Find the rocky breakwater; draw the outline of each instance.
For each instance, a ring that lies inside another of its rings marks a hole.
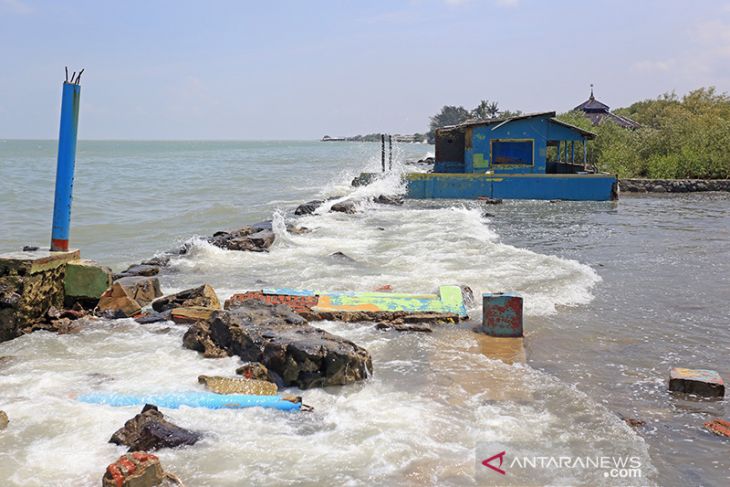
[[[309,325],[306,320],[284,305],[271,305],[253,300],[233,303],[228,309],[213,312],[210,318],[193,324],[183,338],[184,347],[203,353],[206,357],[239,356],[243,361],[262,363],[283,386],[295,386],[302,389],[349,384],[366,379],[372,372],[372,359],[367,350],[346,339]]]
[[[619,187],[622,192],[635,193],[678,193],[697,192],[720,191],[730,192],[730,179],[707,180],[693,179],[621,179],[619,182]]]

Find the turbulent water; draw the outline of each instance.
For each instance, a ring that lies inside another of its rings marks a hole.
[[[642,477],[624,485],[724,485],[730,481],[729,445],[700,427],[710,417],[727,415],[725,403],[676,399],[664,392],[669,366],[713,367],[727,374],[730,250],[730,198],[722,195],[630,198],[614,203],[509,202],[497,207],[454,201],[411,201],[400,207],[371,204],[367,197],[404,191],[395,175],[366,187],[352,188],[348,182],[360,171],[379,169],[378,144],[298,142],[83,142],[79,144],[71,241],[85,256],[119,268],[187,242],[192,251],[174,260],[161,282],[167,292],[209,282],[221,296],[266,286],[366,291],[387,284],[402,292],[432,292],[441,284],[467,284],[476,293],[516,289],[525,295],[527,364],[507,364],[493,358],[492,345],[464,326],[439,328],[432,334],[399,334],[376,331],[371,324],[324,323],[320,326],[363,345],[373,355],[374,377],[359,385],[300,392],[315,411],[306,415],[264,410],[214,411],[183,408],[164,412],[180,425],[205,433],[196,446],[158,452],[164,465],[191,485],[476,485],[478,445],[493,442],[527,444],[532,454],[635,456],[642,462]],[[78,404],[72,396],[95,389],[130,393],[196,390],[198,374],[232,374],[238,359],[205,359],[181,347],[183,329],[172,324],[140,325],[131,320],[97,323],[69,336],[38,333],[0,344],[0,391],[0,407],[12,418],[9,429],[0,433],[0,485],[98,485],[103,468],[124,451],[106,441],[137,409]],[[0,141],[0,249],[12,250],[27,244],[44,244],[49,238],[55,146],[52,142]],[[277,240],[269,253],[236,253],[209,246],[201,237],[273,217]],[[324,197],[357,198],[360,212],[350,215],[326,212],[332,200],[314,215],[295,219],[291,209],[305,200]],[[561,470],[549,473],[552,484],[619,485],[600,471]],[[396,147],[395,171],[404,170],[403,160],[423,158],[432,147],[416,144]],[[643,419],[648,425],[633,431],[618,415]],[[302,235],[287,234],[285,224],[295,222],[312,230]],[[343,252],[353,260],[333,259],[333,252]],[[469,312],[478,320],[479,302]]]

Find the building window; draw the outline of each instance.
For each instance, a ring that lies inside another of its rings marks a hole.
[[[533,140],[493,140],[491,144],[492,158],[493,165],[533,165]]]

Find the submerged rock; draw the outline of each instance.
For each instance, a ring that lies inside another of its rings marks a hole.
[[[110,439],[110,443],[128,446],[130,451],[149,451],[164,448],[172,448],[183,445],[193,445],[200,439],[200,435],[195,432],[182,428],[166,420],[156,406],[147,404],[143,407],[142,412],[126,422],[124,426],[115,432]]]
[[[322,200],[313,200],[308,202],[307,202],[298,206],[295,211],[295,215],[307,215],[312,214],[325,202]]]
[[[384,322],[380,322],[375,325],[375,328],[381,330],[392,330],[400,332],[421,332],[430,333],[433,331],[432,328],[427,325],[410,323]]]
[[[141,316],[135,318],[135,322],[142,324],[149,324],[159,322],[167,321],[171,316],[171,312],[159,313],[155,311],[144,312]]]
[[[237,302],[235,307],[228,310],[215,312],[210,320],[192,325],[184,337],[184,346],[209,354],[220,353],[239,356],[242,360],[262,363],[286,385],[306,388],[348,384],[365,379],[372,371],[372,360],[368,351],[350,341],[309,325],[303,318],[284,305],[273,306],[254,300]]]
[[[152,302],[152,307],[155,311],[160,312],[171,310],[175,308],[192,307],[202,307],[216,309],[220,309],[220,302],[214,289],[209,284],[205,284],[196,288],[188,289],[175,294],[162,297]]]
[[[347,262],[354,263],[357,261],[342,252],[338,251],[328,255],[331,257],[336,260],[342,261],[343,262]]]
[[[399,197],[384,195],[380,195],[374,199],[375,204],[376,203],[390,205],[403,205],[404,202],[403,198]]]
[[[201,375],[198,378],[199,383],[203,384],[209,391],[219,394],[236,394],[259,395],[276,395],[278,391],[278,387],[274,383],[263,380],[249,379],[237,377],[233,378],[227,377]]]
[[[345,200],[335,204],[330,207],[330,212],[340,212],[350,214],[356,213],[356,207],[354,201],[350,200]]]

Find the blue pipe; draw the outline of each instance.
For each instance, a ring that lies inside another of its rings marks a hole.
[[[80,98],[80,85],[74,83],[64,82],[63,87],[58,155],[51,243],[51,251],[68,251],[68,246],[75,162]]]
[[[219,394],[208,392],[189,391],[191,392],[170,393],[143,395],[130,395],[107,392],[100,392],[81,395],[77,399],[82,402],[94,404],[101,404],[120,407],[148,404],[153,404],[157,406],[176,409],[182,406],[213,409],[238,409],[252,407],[260,407],[291,411],[301,409],[301,403],[295,403],[284,399],[279,396],[266,396],[235,394]]]

